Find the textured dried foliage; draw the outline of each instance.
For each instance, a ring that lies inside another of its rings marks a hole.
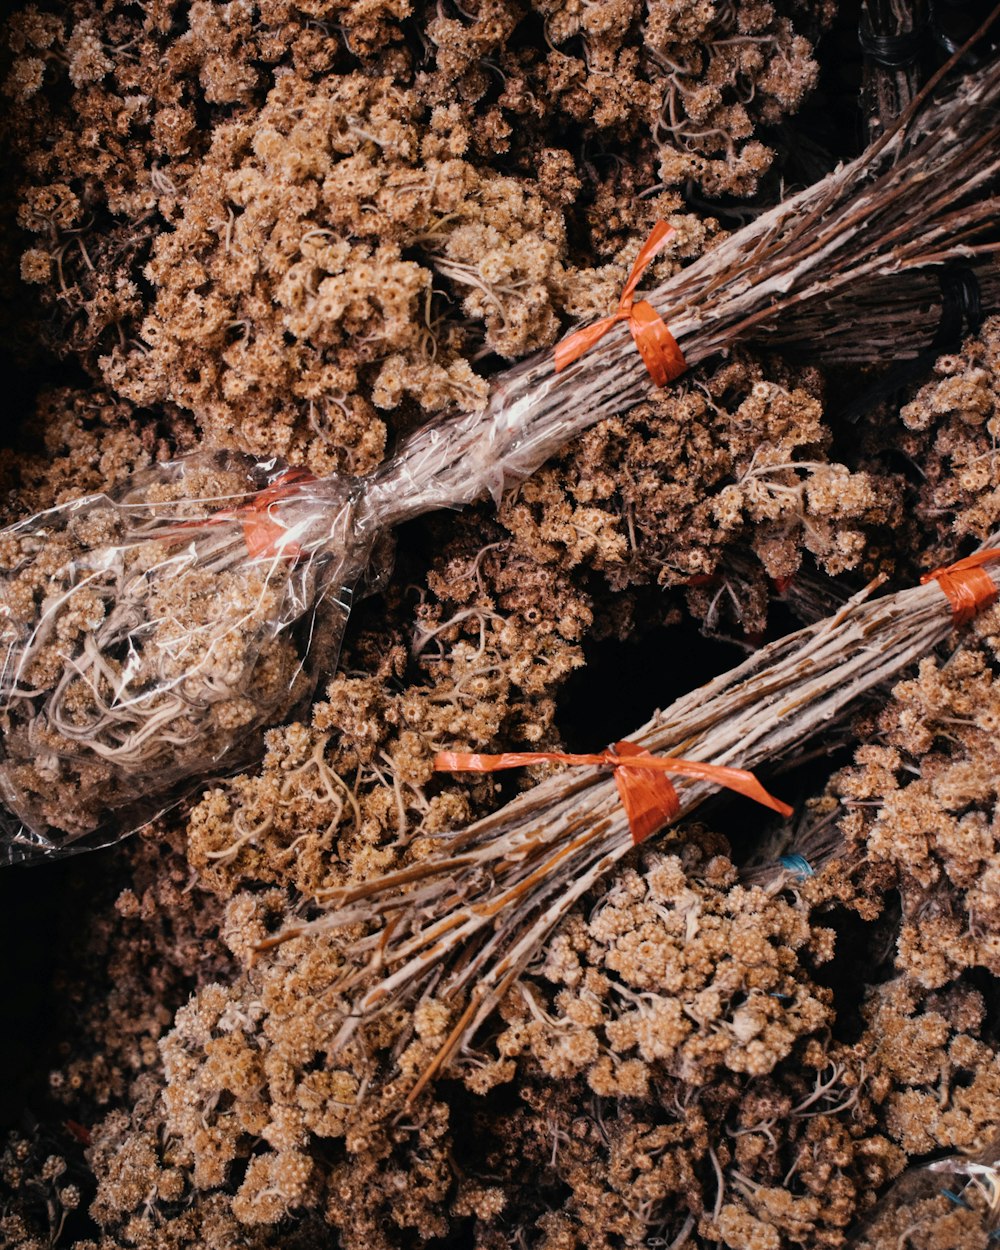
[[[923,477],[917,503],[917,512],[939,539],[927,554],[929,559],[946,558],[957,537],[982,541],[1000,524],[1000,493],[996,463],[996,442],[1000,427],[1000,318],[987,319],[980,334],[967,340],[960,352],[938,358],[934,380],[922,387],[900,413],[906,432],[901,438],[901,450],[920,463]]]
[[[415,586],[404,587],[409,554],[380,615],[351,634],[341,670],[306,724],[269,731],[264,766],[209,792],[191,814],[186,850],[195,890],[163,895],[152,837],[133,854],[137,879],[98,930],[95,954],[114,949],[116,996],[89,995],[84,1035],[53,1084],[74,1115],[95,1126],[87,1157],[98,1186],[90,1208],[110,1246],[322,1244],[332,1224],[346,1247],[391,1247],[464,1229],[475,1245],[501,1247],[513,1235],[544,1250],[584,1244],[610,1247],[689,1233],[705,1244],[839,1246],[858,1208],[916,1152],[971,1144],[998,1109],[981,996],[950,975],[922,990],[901,939],[899,976],[871,998],[861,1039],[851,1046],[829,1038],[835,1010],[821,971],[839,958],[835,931],[823,922],[827,899],[877,911],[893,835],[869,837],[866,864],[852,855],[792,892],[785,876],[768,886],[744,887],[719,835],[688,826],[677,855],[645,854],[572,915],[446,1088],[400,1118],[404,1085],[432,1056],[450,1025],[449,1011],[424,1004],[401,1051],[399,1019],[376,1020],[333,1065],[324,1050],[347,1001],[337,985],[347,958],[341,938],[303,938],[257,958],[252,947],[283,921],[292,902],[406,862],[494,802],[492,781],[458,782],[430,775],[430,751],[440,743],[552,745],[558,741],[557,690],[613,607],[662,573],[664,506],[636,489],[629,521],[622,500],[573,498],[617,441],[636,480],[676,433],[719,405],[716,460],[777,467],[770,477],[788,488],[835,471],[865,482],[820,460],[828,439],[811,382],[741,363],[594,432],[544,476],[538,498],[521,491],[494,520],[484,510],[427,524],[441,549]],[[952,713],[968,714],[962,691],[985,716],[990,685],[985,656],[971,648],[943,684],[925,673],[900,689],[886,714],[911,767],[926,767],[927,735],[942,727],[956,755]],[[704,524],[715,508],[708,476],[673,542],[694,556],[685,573],[748,557],[764,528],[742,521],[725,533]],[[944,848],[924,842],[899,855],[896,874],[928,872]],[[178,947],[167,954],[157,937],[157,916],[176,917]],[[853,847],[857,813],[888,822],[890,806],[852,808],[844,829]],[[836,782],[847,803],[874,792],[846,773]],[[162,960],[180,974],[168,989],[147,980]],[[855,770],[870,771],[883,747],[874,740]],[[215,962],[179,937],[197,931]],[[215,946],[204,929],[217,917],[225,947]],[[907,769],[896,770],[915,792],[924,784]],[[859,521],[876,535],[886,513]],[[138,923],[148,944],[144,956],[132,940]],[[802,504],[790,516],[804,542]],[[10,1215],[27,1227],[37,1206]],[[942,1106],[942,1071],[954,1089]],[[895,508],[885,481],[879,504]],[[178,885],[186,870],[170,859]]]
[[[619,0],[588,6],[481,2],[465,8],[391,0],[385,4],[162,3],[143,6],[75,6],[61,18],[30,6],[8,24],[7,140],[18,163],[18,222],[33,237],[21,260],[22,277],[39,288],[48,315],[42,333],[63,354],[74,354],[120,398],[191,413],[204,435],[261,451],[294,452],[318,470],[370,468],[382,456],[386,428],[358,387],[381,409],[479,405],[485,388],[471,364],[484,353],[515,357],[555,339],[561,314],[584,315],[605,306],[622,278],[621,248],[655,219],[682,206],[673,189],[694,177],[710,191],[752,192],[773,155],[751,133],[795,108],[816,78],[810,40],[830,16],[824,4],[640,5]],[[682,256],[704,247],[705,229],[694,214],[678,215]]]
[[[366,1025],[334,1063],[325,1050],[346,1006],[347,933],[295,940],[260,956],[254,945],[331,889],[417,860],[499,800],[494,782],[433,776],[431,752],[456,743],[493,750],[561,745],[560,689],[598,639],[631,639],[692,614],[712,630],[753,635],[766,628],[769,598],[806,561],[829,573],[899,564],[906,577],[999,527],[995,442],[998,322],[989,322],[901,411],[872,419],[861,438],[834,443],[820,373],[741,355],[591,431],[502,504],[411,526],[380,609],[355,619],[340,667],[305,722],[269,731],[262,766],[207,790],[189,816],[118,851],[116,903],[100,899],[68,967],[66,1043],[51,1095],[83,1136],[40,1129],[11,1138],[0,1160],[0,1238],[23,1250],[69,1242],[85,1206],[99,1229],[76,1250],[327,1246],[380,1250],[451,1236],[486,1250],[720,1244],[734,1250],[836,1247],[875,1191],[927,1150],[972,1148],[1000,1116],[992,979],[998,973],[996,612],[949,662],[930,660],[859,726],[866,743],[815,806],[828,814],[843,803],[843,854],[813,878],[741,878],[742,840],[688,824],[673,850],[638,854],[574,911],[448,1081],[401,1114],[406,1081],[427,1063],[453,1022],[440,1003]],[[383,457],[389,421],[404,429],[425,409],[481,403],[487,366],[552,341],[568,316],[590,315],[612,304],[639,235],[663,213],[678,227],[677,250],[661,271],[710,247],[717,227],[685,209],[676,190],[690,178],[710,194],[752,192],[771,157],[752,131],[794,109],[815,75],[809,41],[827,16],[822,5],[573,3],[170,3],[93,7],[81,0],[57,16],[29,7],[9,25],[7,140],[16,159],[24,277],[41,295],[41,338],[85,365],[93,384],[48,391],[33,420],[43,448],[2,461],[13,516],[94,489],[205,439],[288,453],[319,471],[369,469]],[[963,1245],[960,1214],[927,1247]],[[911,483],[885,448],[897,448],[922,470]]]

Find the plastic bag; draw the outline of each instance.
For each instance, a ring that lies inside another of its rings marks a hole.
[[[976,1154],[954,1155],[907,1169],[846,1243],[850,1250],[880,1250],[888,1246],[905,1246],[907,1250],[991,1250],[1000,1245],[1000,1140],[998,1136]]]
[[[528,476],[574,435],[649,391],[638,356],[609,340],[577,364],[570,385],[556,377],[549,352],[510,368],[494,386],[486,411],[445,415],[417,429],[391,458],[368,477],[317,479],[276,459],[259,460],[235,451],[197,453],[137,474],[116,492],[73,500],[0,532],[0,802],[0,863],[85,849],[113,842],[168,808],[197,782],[248,764],[261,750],[260,728],[288,718],[310,695],[318,675],[333,673],[355,583],[366,571],[377,538],[404,521],[438,508],[459,508],[489,493],[498,501],[503,491]]]
[[[350,605],[351,587],[365,565],[374,533],[358,514],[359,486],[349,481],[316,479],[279,463],[226,452],[190,456],[135,475],[118,493],[88,497],[46,511],[0,533],[0,795],[7,809],[0,832],[8,861],[104,842],[148,820],[178,795],[179,782],[239,763],[243,746],[252,747],[259,726],[285,718],[310,692],[318,668],[333,668]]]
[[[0,531],[0,802],[0,863],[105,846],[166,810],[197,782],[248,764],[261,750],[260,728],[285,720],[309,698],[319,674],[333,674],[355,583],[366,572],[377,538],[405,520],[442,507],[460,507],[489,492],[495,496],[533,471],[567,440],[617,407],[624,391],[642,391],[638,370],[583,404],[579,387],[558,386],[549,358],[535,358],[510,370],[493,390],[487,412],[444,416],[418,429],[393,457],[367,478],[316,478],[277,459],[259,460],[235,451],[197,453],[132,476],[118,491],[74,500]]]

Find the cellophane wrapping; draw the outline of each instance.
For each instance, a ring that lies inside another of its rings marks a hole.
[[[165,810],[195,784],[247,764],[262,748],[261,728],[286,720],[310,696],[318,676],[333,674],[355,584],[367,570],[376,540],[397,525],[436,508],[458,508],[523,480],[571,438],[648,387],[620,336],[610,336],[585,364],[576,366],[571,386],[559,383],[548,355],[515,365],[493,389],[486,412],[445,414],[421,427],[369,478],[315,478],[276,459],[259,460],[235,451],[198,452],[135,475],[116,491],[62,504],[0,532],[0,801],[0,863],[87,849],[114,841]]]
[[[0,863],[33,858],[111,842],[170,806],[193,780],[228,770],[259,748],[260,727],[286,717],[309,693],[318,670],[334,667],[353,586],[366,561],[371,537],[357,514],[357,484],[296,473],[280,462],[226,452],[194,454],[135,475],[118,492],[91,496],[52,508],[0,532],[0,733]]]

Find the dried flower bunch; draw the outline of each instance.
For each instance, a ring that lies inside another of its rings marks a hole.
[[[203,0],[165,0],[143,6],[77,0],[63,13],[29,3],[9,23],[3,85],[18,223],[29,235],[12,244],[24,278],[43,298],[36,334],[52,351],[77,360],[113,397],[185,414],[205,441],[307,463],[315,473],[366,472],[380,460],[390,430],[450,403],[467,410],[480,405],[486,390],[473,364],[484,351],[514,358],[553,342],[562,318],[601,310],[628,259],[621,253],[658,215],[676,213],[682,236],[679,254],[690,258],[716,232],[716,224],[686,210],[677,189],[697,183],[712,194],[752,195],[776,154],[754,131],[795,111],[818,77],[813,45],[833,16],[831,0],[739,0],[721,5],[602,3],[582,14],[574,2],[374,0],[358,9],[339,0],[269,0],[252,8]]]
[[[993,1141],[982,1148],[964,1155],[952,1156],[910,1169],[899,1179],[848,1243],[852,1250],[874,1250],[889,1243],[907,1241],[918,1250],[942,1250],[949,1246],[980,1244],[987,1250],[996,1241],[1000,1222],[1000,1177],[997,1142]]]
[[[0,777],[5,803],[17,820],[6,830],[12,856],[55,847],[106,826],[110,815],[140,824],[169,796],[171,784],[231,756],[259,720],[284,717],[304,690],[301,675],[309,641],[324,655],[335,649],[347,608],[341,598],[363,564],[350,529],[350,493],[335,480],[289,491],[281,466],[233,453],[202,453],[140,473],[115,494],[94,496],[51,510],[3,531],[0,590],[4,739]],[[293,627],[318,603],[324,603],[319,639],[296,639]]]
[[[4,522],[32,516],[14,601],[30,626],[47,600],[63,614],[35,652],[37,680],[6,723],[43,732],[53,643],[76,662],[80,699],[63,691],[62,720],[115,753],[144,708],[174,718],[177,760],[230,751],[193,769],[205,792],[104,853],[1,876],[0,923],[8,936],[0,1116],[0,1243],[16,1250],[435,1250],[842,1250],[880,1192],[942,1154],[957,1168],[909,1204],[890,1197],[865,1249],[987,1250],[990,1226],[965,1162],[986,1164],[1000,1115],[997,605],[919,662],[890,693],[874,687],[766,784],[797,807],[793,822],[717,800],[621,858],[570,907],[470,1042],[440,1063],[469,995],[445,996],[458,967],[361,1019],[335,1055],[336,1032],[402,962],[379,966],[366,946],[429,880],[367,902],[363,925],[308,927],[345,893],[441,858],[463,831],[570,786],[629,831],[607,772],[435,772],[435,752],[594,751],[792,626],[835,615],[853,589],[881,574],[897,589],[1000,530],[1000,319],[988,320],[959,347],[945,266],[864,276],[852,296],[802,302],[667,388],[651,387],[622,328],[636,391],[500,500],[427,515],[395,530],[395,574],[353,612],[333,676],[336,627],[347,607],[337,560],[301,550],[306,533],[368,536],[369,519],[407,519],[461,491],[500,489],[503,472],[460,416],[425,428],[407,474],[381,458],[439,408],[478,412],[508,361],[552,346],[568,318],[597,319],[613,309],[641,241],[659,219],[677,231],[638,289],[644,295],[717,246],[727,224],[754,218],[860,149],[858,13],[822,0],[464,0],[46,1],[14,16],[0,76],[12,105],[0,119],[9,164],[0,260],[32,307],[14,306],[12,364],[37,363],[42,390],[0,466]],[[178,576],[172,601],[208,686],[188,710],[152,694],[181,645],[161,612],[130,643],[112,641],[110,583],[140,615],[169,600],[167,575],[144,583],[136,540],[164,571],[215,552],[213,615],[193,567]],[[96,821],[99,801],[127,802],[124,768],[60,740],[45,816]],[[894,391],[864,388],[863,421],[841,420],[867,362],[929,348]],[[937,55],[928,40],[920,63],[882,73],[868,99],[886,128]],[[329,638],[310,637],[313,609],[274,633],[274,613],[328,585]],[[872,0],[871,31],[892,36],[920,26],[920,3]],[[17,1020],[24,996],[48,995],[44,1039]],[[494,454],[523,476],[516,431],[495,427]],[[75,618],[73,562],[91,572],[108,559]],[[971,261],[989,312],[996,268],[985,254]],[[237,609],[259,578],[260,635]],[[133,505],[107,533],[84,514]],[[134,672],[140,699],[115,705],[112,690]],[[906,136],[886,155],[866,193],[906,151]],[[193,448],[249,451],[180,462]],[[98,838],[49,827],[54,844]],[[823,70],[806,114],[787,120]],[[589,380],[588,353],[566,372]],[[98,666],[86,635],[108,642]],[[210,653],[233,661],[209,678]]]
[[[361,1022],[412,1002],[441,1004],[453,1018],[449,1032],[410,1092],[414,1098],[492,1013],[559,921],[636,844],[635,827],[615,784],[600,775],[560,774],[542,782],[497,812],[446,838],[440,849],[395,872],[327,893],[327,914],[304,928],[296,925],[264,943],[265,947],[308,932],[363,925],[365,934],[349,944],[362,959],[362,970],[347,973],[338,990],[369,981],[330,1043],[333,1054],[349,1042]],[[958,618],[956,601],[934,583],[868,601],[861,595],[834,616],[761,649],[745,663],[674,703],[620,747],[640,747],[674,767],[678,778],[676,811],[663,810],[654,828],[695,808],[721,781],[699,765],[747,768],[792,754],[845,713],[860,695],[892,679],[946,638]],[[998,534],[986,546],[987,563],[972,570],[983,598],[995,597]],[[445,752],[443,768],[456,767]]]
[[[268,724],[292,704],[268,693],[268,679],[287,686],[306,658],[292,655],[283,634],[338,586],[343,597],[363,568],[374,532],[435,508],[461,506],[527,477],[572,436],[641,396],[648,385],[644,359],[627,348],[624,328],[609,323],[606,339],[568,361],[543,353],[515,366],[493,384],[486,410],[431,423],[411,436],[399,453],[358,488],[347,480],[290,486],[273,500],[266,493],[199,528],[178,552],[164,556],[161,530],[190,522],[183,506],[165,517],[157,513],[120,535],[102,502],[66,508],[56,527],[85,535],[82,547],[65,551],[57,594],[42,594],[43,579],[61,557],[45,544],[46,520],[15,527],[7,608],[7,709],[12,713],[5,787],[11,809],[28,827],[27,841],[50,842],[49,827],[74,836],[95,830],[118,805],[118,795],[166,800],[171,785],[191,775],[209,759],[223,762],[254,725]],[[821,321],[848,296],[863,310],[893,272],[893,307],[920,331],[927,306],[923,268],[992,252],[987,236],[995,206],[987,191],[1000,163],[1000,149],[990,144],[1000,92],[1000,66],[989,66],[921,109],[924,96],[858,160],[753,222],[653,292],[656,305],[673,309],[669,370],[652,369],[661,383],[744,334],[772,330],[775,317],[805,308]],[[244,539],[252,571],[229,601],[232,620],[211,610],[211,578],[242,561],[240,508],[263,509],[283,534],[279,542]],[[65,759],[101,760],[83,788],[83,810],[59,816],[45,798]],[[883,347],[864,316],[853,315],[836,336],[839,354],[848,358]],[[290,667],[267,671],[258,701],[252,679],[264,637],[280,638]],[[155,473],[150,483],[123,488],[123,514],[146,508],[145,491],[160,489]],[[638,257],[626,294],[672,231],[664,226]],[[902,191],[919,168],[926,212],[917,216]],[[210,483],[207,499],[243,499],[247,491]],[[965,179],[969,155],[984,151],[975,179]],[[180,462],[164,472],[181,483],[189,476]],[[311,663],[330,663],[335,647],[327,646]],[[80,517],[92,512],[97,520],[88,533]],[[68,631],[69,653],[60,649],[60,631]]]

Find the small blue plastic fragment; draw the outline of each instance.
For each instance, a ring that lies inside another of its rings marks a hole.
[[[798,853],[781,856],[779,861],[781,866],[792,872],[800,879],[805,879],[815,875],[815,871],[806,858]]]
[[[942,1191],[943,1195],[956,1205],[967,1209],[971,1209],[968,1203],[958,1194],[950,1190],[946,1189]]]

